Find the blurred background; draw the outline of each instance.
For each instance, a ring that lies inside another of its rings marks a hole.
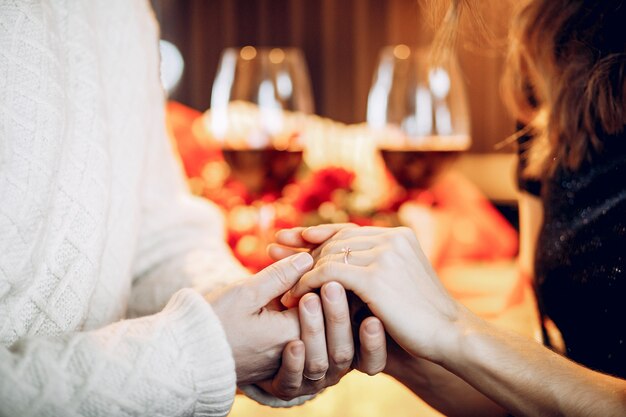
[[[316,114],[346,123],[357,123],[365,121],[368,95],[381,47],[402,43],[411,46],[428,45],[432,40],[434,30],[430,12],[415,0],[151,0],[161,26],[162,38],[171,42],[179,48],[185,60],[185,69],[180,84],[170,97],[199,111],[204,111],[210,107],[211,91],[221,52],[228,47],[256,46],[281,47],[295,46],[303,50],[309,68]],[[459,60],[465,79],[471,111],[472,153],[510,152],[511,148],[500,151],[494,146],[513,133],[515,124],[505,109],[499,94],[499,82],[503,69],[505,49],[501,41],[504,36],[509,12],[499,1],[485,0],[480,11],[491,33],[481,33],[482,27],[474,23],[461,31],[458,52]]]

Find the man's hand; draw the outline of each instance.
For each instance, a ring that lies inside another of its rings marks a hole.
[[[305,395],[317,393],[324,388],[335,384],[354,366],[364,372],[373,375],[383,370],[386,363],[385,333],[381,322],[375,316],[365,320],[359,330],[360,345],[357,365],[355,358],[354,340],[345,289],[337,283],[331,282],[324,285],[321,290],[321,297],[313,293],[306,294],[299,302],[299,309],[302,341],[289,342],[284,351],[282,365],[277,375],[271,380],[265,381],[257,385],[267,392],[281,399],[288,400]]]
[[[279,261],[253,276],[207,295],[207,299],[220,319],[233,353],[236,366],[238,384],[252,383],[266,379],[274,375],[279,368],[281,354],[288,342],[300,340],[300,326],[297,309],[280,310],[268,308],[269,303],[290,289],[302,275],[312,267],[313,261],[309,254],[303,253]]]

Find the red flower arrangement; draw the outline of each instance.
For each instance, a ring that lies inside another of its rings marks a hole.
[[[331,201],[335,191],[340,190],[351,190],[351,185],[355,177],[354,173],[338,167],[329,167],[312,173],[310,177],[303,181],[297,183],[297,191],[293,203],[294,208],[300,212],[304,213],[318,210],[323,203]]]

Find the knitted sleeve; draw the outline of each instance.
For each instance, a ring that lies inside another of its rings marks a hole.
[[[147,163],[148,172],[143,194],[144,222],[141,233],[136,268],[136,278],[129,305],[130,313],[137,315],[149,314],[155,309],[173,292],[182,287],[192,287],[203,293],[249,274],[234,258],[225,241],[222,219],[218,210],[210,203],[191,196],[185,187],[180,168],[176,163],[173,151],[167,140],[159,140],[150,151],[151,159]],[[240,387],[245,394],[259,403],[275,407],[289,407],[302,404],[314,396],[302,396],[289,401],[284,401],[266,393],[253,385]]]
[[[23,339],[9,348],[0,347],[0,416],[56,416],[63,417],[86,416],[222,416],[228,414],[234,397],[235,377],[233,360],[220,323],[207,302],[196,291],[185,289],[175,294],[164,309],[157,314],[138,319],[121,321],[97,330],[81,333],[68,333],[57,337],[37,336]]]
[[[141,221],[133,272],[134,283],[129,305],[129,313],[135,317],[159,311],[174,292],[181,288],[190,287],[204,293],[250,274],[236,259],[226,243],[224,224],[221,213],[215,205],[190,194],[172,142],[166,132],[164,112],[164,97],[157,77],[158,65],[155,61],[153,76],[146,83],[145,93],[148,97],[143,107],[147,115],[145,126],[146,141],[141,188],[138,193]],[[156,42],[145,47],[155,48]]]
[[[116,174],[124,186],[135,186],[137,174],[129,172],[141,163],[132,152],[126,171],[108,172],[107,158],[119,157],[119,153],[104,156],[116,148],[108,138],[107,109],[115,110],[106,97],[115,90],[101,87],[111,81],[111,60],[129,58],[105,47],[114,34],[132,43],[131,33],[157,34],[140,27],[148,15],[148,3],[120,1],[80,2],[7,0],[0,4],[0,416],[218,416],[227,414],[234,396],[235,376],[232,355],[219,320],[203,297],[193,290],[171,291],[162,301],[161,306],[140,319],[108,323],[111,317],[120,317],[126,301],[124,292],[94,294],[104,266],[100,264],[109,228],[100,225],[106,218],[108,192],[122,194],[119,187],[101,186],[113,183],[110,176]],[[154,65],[154,78],[145,77],[158,93],[157,60],[136,59]],[[93,306],[103,298],[116,308],[99,310]],[[117,283],[118,287],[130,287],[130,278],[125,273]],[[134,229],[125,234],[129,242],[134,241]],[[126,97],[134,97],[144,89],[139,87]],[[156,57],[156,36],[152,36],[153,52]],[[132,65],[143,76],[143,66]],[[129,200],[129,209],[134,215],[136,208]],[[103,279],[112,279],[113,274],[102,274]],[[106,263],[114,262],[116,257],[108,257]],[[126,249],[135,246],[124,241]]]
[[[165,130],[163,96],[154,99],[155,126],[151,128],[150,145],[146,147],[146,159],[144,163],[143,184],[140,192],[141,222],[134,268],[134,283],[129,304],[129,314],[136,316],[150,314],[161,309],[172,293],[181,288],[190,287],[204,293],[248,275],[248,271],[236,260],[226,242],[222,216],[218,209],[211,203],[191,195],[184,180],[181,167],[175,157],[175,152]]]

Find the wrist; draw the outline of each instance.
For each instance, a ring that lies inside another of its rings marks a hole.
[[[445,331],[441,332],[442,336],[437,348],[435,349],[433,357],[428,359],[448,369],[453,368],[456,364],[460,363],[467,354],[467,349],[472,349],[471,344],[467,342],[475,335],[480,332],[485,325],[483,321],[464,306],[456,302],[456,310],[455,314],[451,316],[450,322]]]
[[[417,363],[417,359],[409,355],[395,355],[390,352],[387,361],[387,363],[383,372],[405,385],[410,386],[413,380],[422,376],[418,371]]]

